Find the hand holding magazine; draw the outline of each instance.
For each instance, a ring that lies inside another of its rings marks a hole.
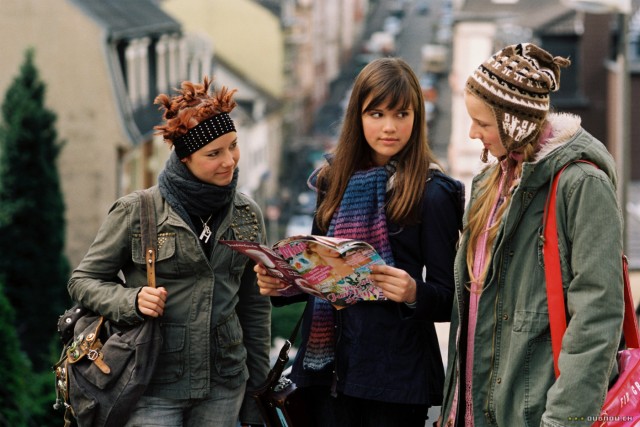
[[[304,292],[326,300],[339,310],[360,301],[386,300],[382,290],[373,284],[370,278],[370,265],[386,263],[370,244],[359,240],[310,235],[299,235],[283,239],[275,243],[272,248],[254,242],[229,240],[220,242],[262,264],[271,275],[290,285],[279,292],[283,296],[289,296]]]

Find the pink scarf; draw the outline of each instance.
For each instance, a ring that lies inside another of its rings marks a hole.
[[[476,280],[471,283],[470,290],[467,341],[467,349],[465,367],[465,427],[474,427],[473,414],[472,384],[474,349],[474,340],[477,321],[477,313],[479,300],[481,292],[481,284]],[[498,190],[489,215],[488,221],[477,243],[474,256],[473,271],[473,276],[478,279],[486,268],[487,243],[488,233],[490,228],[496,221],[495,215],[497,210],[503,202],[502,192],[505,183],[506,173],[505,166],[501,162],[502,171]],[[455,420],[457,409],[459,389],[458,383],[454,395],[452,410],[450,414],[449,420]]]

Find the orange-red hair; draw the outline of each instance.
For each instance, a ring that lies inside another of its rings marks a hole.
[[[165,141],[172,146],[175,140],[181,137],[201,122],[219,114],[231,112],[237,104],[233,99],[236,89],[230,90],[224,86],[218,91],[210,92],[212,80],[206,75],[201,84],[187,81],[183,82],[180,89],[175,90],[179,93],[171,97],[166,94],[159,94],[153,102],[160,105],[159,109],[164,110],[163,115],[164,123],[154,127],[156,135],[162,135]]]

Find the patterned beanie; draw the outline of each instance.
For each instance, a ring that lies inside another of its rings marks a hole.
[[[524,43],[508,46],[497,52],[477,68],[467,80],[466,89],[484,101],[493,109],[498,125],[501,141],[508,152],[515,151],[536,140],[550,107],[550,93],[558,90],[560,86],[560,68],[570,66],[570,60],[562,57],[554,57],[548,52],[533,44]]]

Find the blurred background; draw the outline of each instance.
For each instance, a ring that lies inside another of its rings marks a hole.
[[[385,55],[405,58],[419,76],[426,103],[429,141],[446,171],[470,187],[470,178],[480,169],[480,143],[468,141],[469,122],[461,99],[465,79],[479,63],[506,44],[533,41],[554,54],[571,58],[573,66],[562,71],[561,90],[552,97],[554,109],[581,115],[583,127],[604,143],[618,163],[620,196],[625,222],[625,252],[629,256],[636,303],[640,297],[640,136],[640,34],[639,0],[199,0],[0,0],[0,235],[0,339],[6,351],[0,353],[0,426],[44,426],[60,424],[61,413],[53,414],[53,376],[49,368],[62,348],[55,338],[55,320],[70,304],[66,290],[67,276],[83,257],[112,203],[123,194],[154,185],[170,151],[151,129],[161,120],[153,100],[157,94],[170,92],[185,80],[200,81],[204,75],[214,75],[216,85],[237,88],[238,107],[233,112],[241,148],[239,189],[253,197],[263,209],[271,243],[291,234],[309,233],[316,195],[305,185],[308,176],[335,143],[355,75],[371,60]],[[274,348],[291,332],[302,305],[273,309]],[[439,326],[442,348],[446,349],[447,323]]]

